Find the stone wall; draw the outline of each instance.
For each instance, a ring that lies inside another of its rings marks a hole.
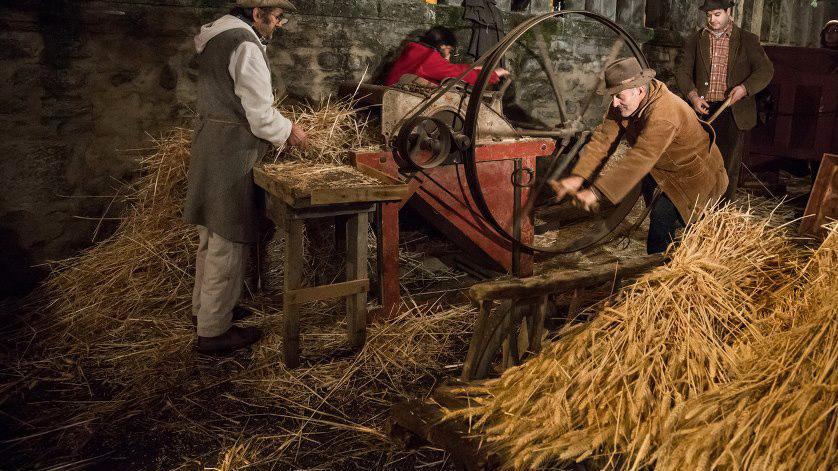
[[[0,151],[0,295],[24,290],[39,274],[29,266],[46,260],[69,256],[112,231],[120,210],[117,195],[136,174],[138,150],[149,146],[150,140],[176,125],[188,125],[195,97],[192,38],[199,26],[225,13],[231,0],[111,0],[107,1],[25,0],[0,5],[0,79],[5,84],[0,93],[0,124],[4,131]],[[339,82],[379,75],[404,39],[437,23],[453,27],[466,45],[468,32],[456,0],[435,7],[420,0],[295,0],[300,10],[269,50],[274,71],[292,96],[314,100],[336,92]],[[665,78],[671,66],[682,34],[701,21],[693,0],[666,0],[667,14],[651,29],[644,27],[644,11],[648,16],[650,4],[643,0],[562,1],[563,7],[598,11],[624,25],[644,46],[649,57]],[[597,27],[575,19],[555,28],[548,45],[557,70],[561,71],[570,102],[580,100],[614,39]],[[505,14],[507,29],[532,14],[550,11],[551,0],[532,0],[527,11]],[[522,99],[535,105],[544,82],[527,85],[523,79],[519,89]],[[499,7],[508,12],[512,0],[499,0]]]

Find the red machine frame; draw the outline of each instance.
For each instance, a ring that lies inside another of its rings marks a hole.
[[[472,257],[482,257],[484,264],[521,276],[532,275],[532,256],[492,230],[474,206],[462,165],[446,165],[415,173],[409,181],[410,193],[403,201],[394,203],[382,203],[378,213],[378,258],[381,302],[385,317],[395,313],[400,303],[398,254],[399,236],[399,209],[409,202],[422,216]],[[475,150],[481,186],[497,220],[506,225],[506,229],[519,235],[522,242],[531,243],[533,239],[533,227],[530,219],[512,217],[521,209],[529,194],[527,180],[513,185],[513,173],[519,169],[529,169],[534,180],[537,158],[549,155],[554,151],[555,142],[550,139],[528,139],[478,145]],[[356,167],[367,167],[397,179],[404,179],[390,151],[354,152],[351,160]],[[518,227],[512,227],[515,220],[521,221]]]

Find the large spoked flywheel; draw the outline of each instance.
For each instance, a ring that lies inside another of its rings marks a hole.
[[[516,222],[495,214],[487,202],[481,180],[475,149],[482,143],[488,143],[507,136],[494,136],[479,128],[481,112],[485,112],[478,97],[484,97],[489,91],[491,72],[503,62],[515,78],[514,102],[508,95],[503,102],[507,119],[519,130],[521,138],[534,137],[556,139],[555,149],[544,167],[538,169],[538,178],[530,184],[521,210],[513,218],[529,218],[534,208],[541,210],[551,205],[548,179],[561,177],[569,172],[580,150],[587,141],[594,126],[601,120],[608,105],[595,91],[602,87],[602,71],[606,64],[618,58],[634,56],[646,68],[648,63],[639,46],[622,28],[605,17],[587,11],[557,11],[529,19],[510,31],[493,50],[480,59],[483,69],[472,90],[462,131],[473,145],[463,150],[463,162],[470,192],[477,210],[496,232],[528,252],[567,253],[585,249],[609,239],[633,208],[640,194],[639,185],[618,205],[608,207],[596,216],[584,218],[580,227],[550,241],[542,239],[537,243],[527,243],[515,237],[510,229]]]

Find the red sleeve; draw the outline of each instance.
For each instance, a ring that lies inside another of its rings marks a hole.
[[[433,81],[438,83],[445,79],[457,77],[472,66],[468,64],[454,64],[443,58],[441,54],[435,52],[426,59],[417,70],[417,75],[428,80]],[[479,70],[472,70],[464,76],[462,80],[472,85],[474,84],[478,77],[480,72]],[[497,74],[493,72],[489,82],[493,84],[497,82],[498,78]]]

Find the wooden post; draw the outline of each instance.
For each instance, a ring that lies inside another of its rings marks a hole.
[[[299,305],[290,301],[285,293],[295,290],[301,287],[303,276],[303,221],[294,219],[288,214],[283,225],[285,237],[284,284],[283,308],[284,312],[283,321],[283,353],[287,368],[296,368],[299,364]]]
[[[489,318],[494,302],[489,300],[479,302],[479,311],[464,364],[460,379],[467,381],[473,378],[478,364],[482,345],[483,345]]]
[[[349,281],[367,278],[367,244],[368,216],[366,212],[362,212],[350,216],[347,225],[346,280]],[[346,297],[346,302],[348,337],[350,346],[354,348],[363,346],[365,341],[367,292],[366,291]]]

